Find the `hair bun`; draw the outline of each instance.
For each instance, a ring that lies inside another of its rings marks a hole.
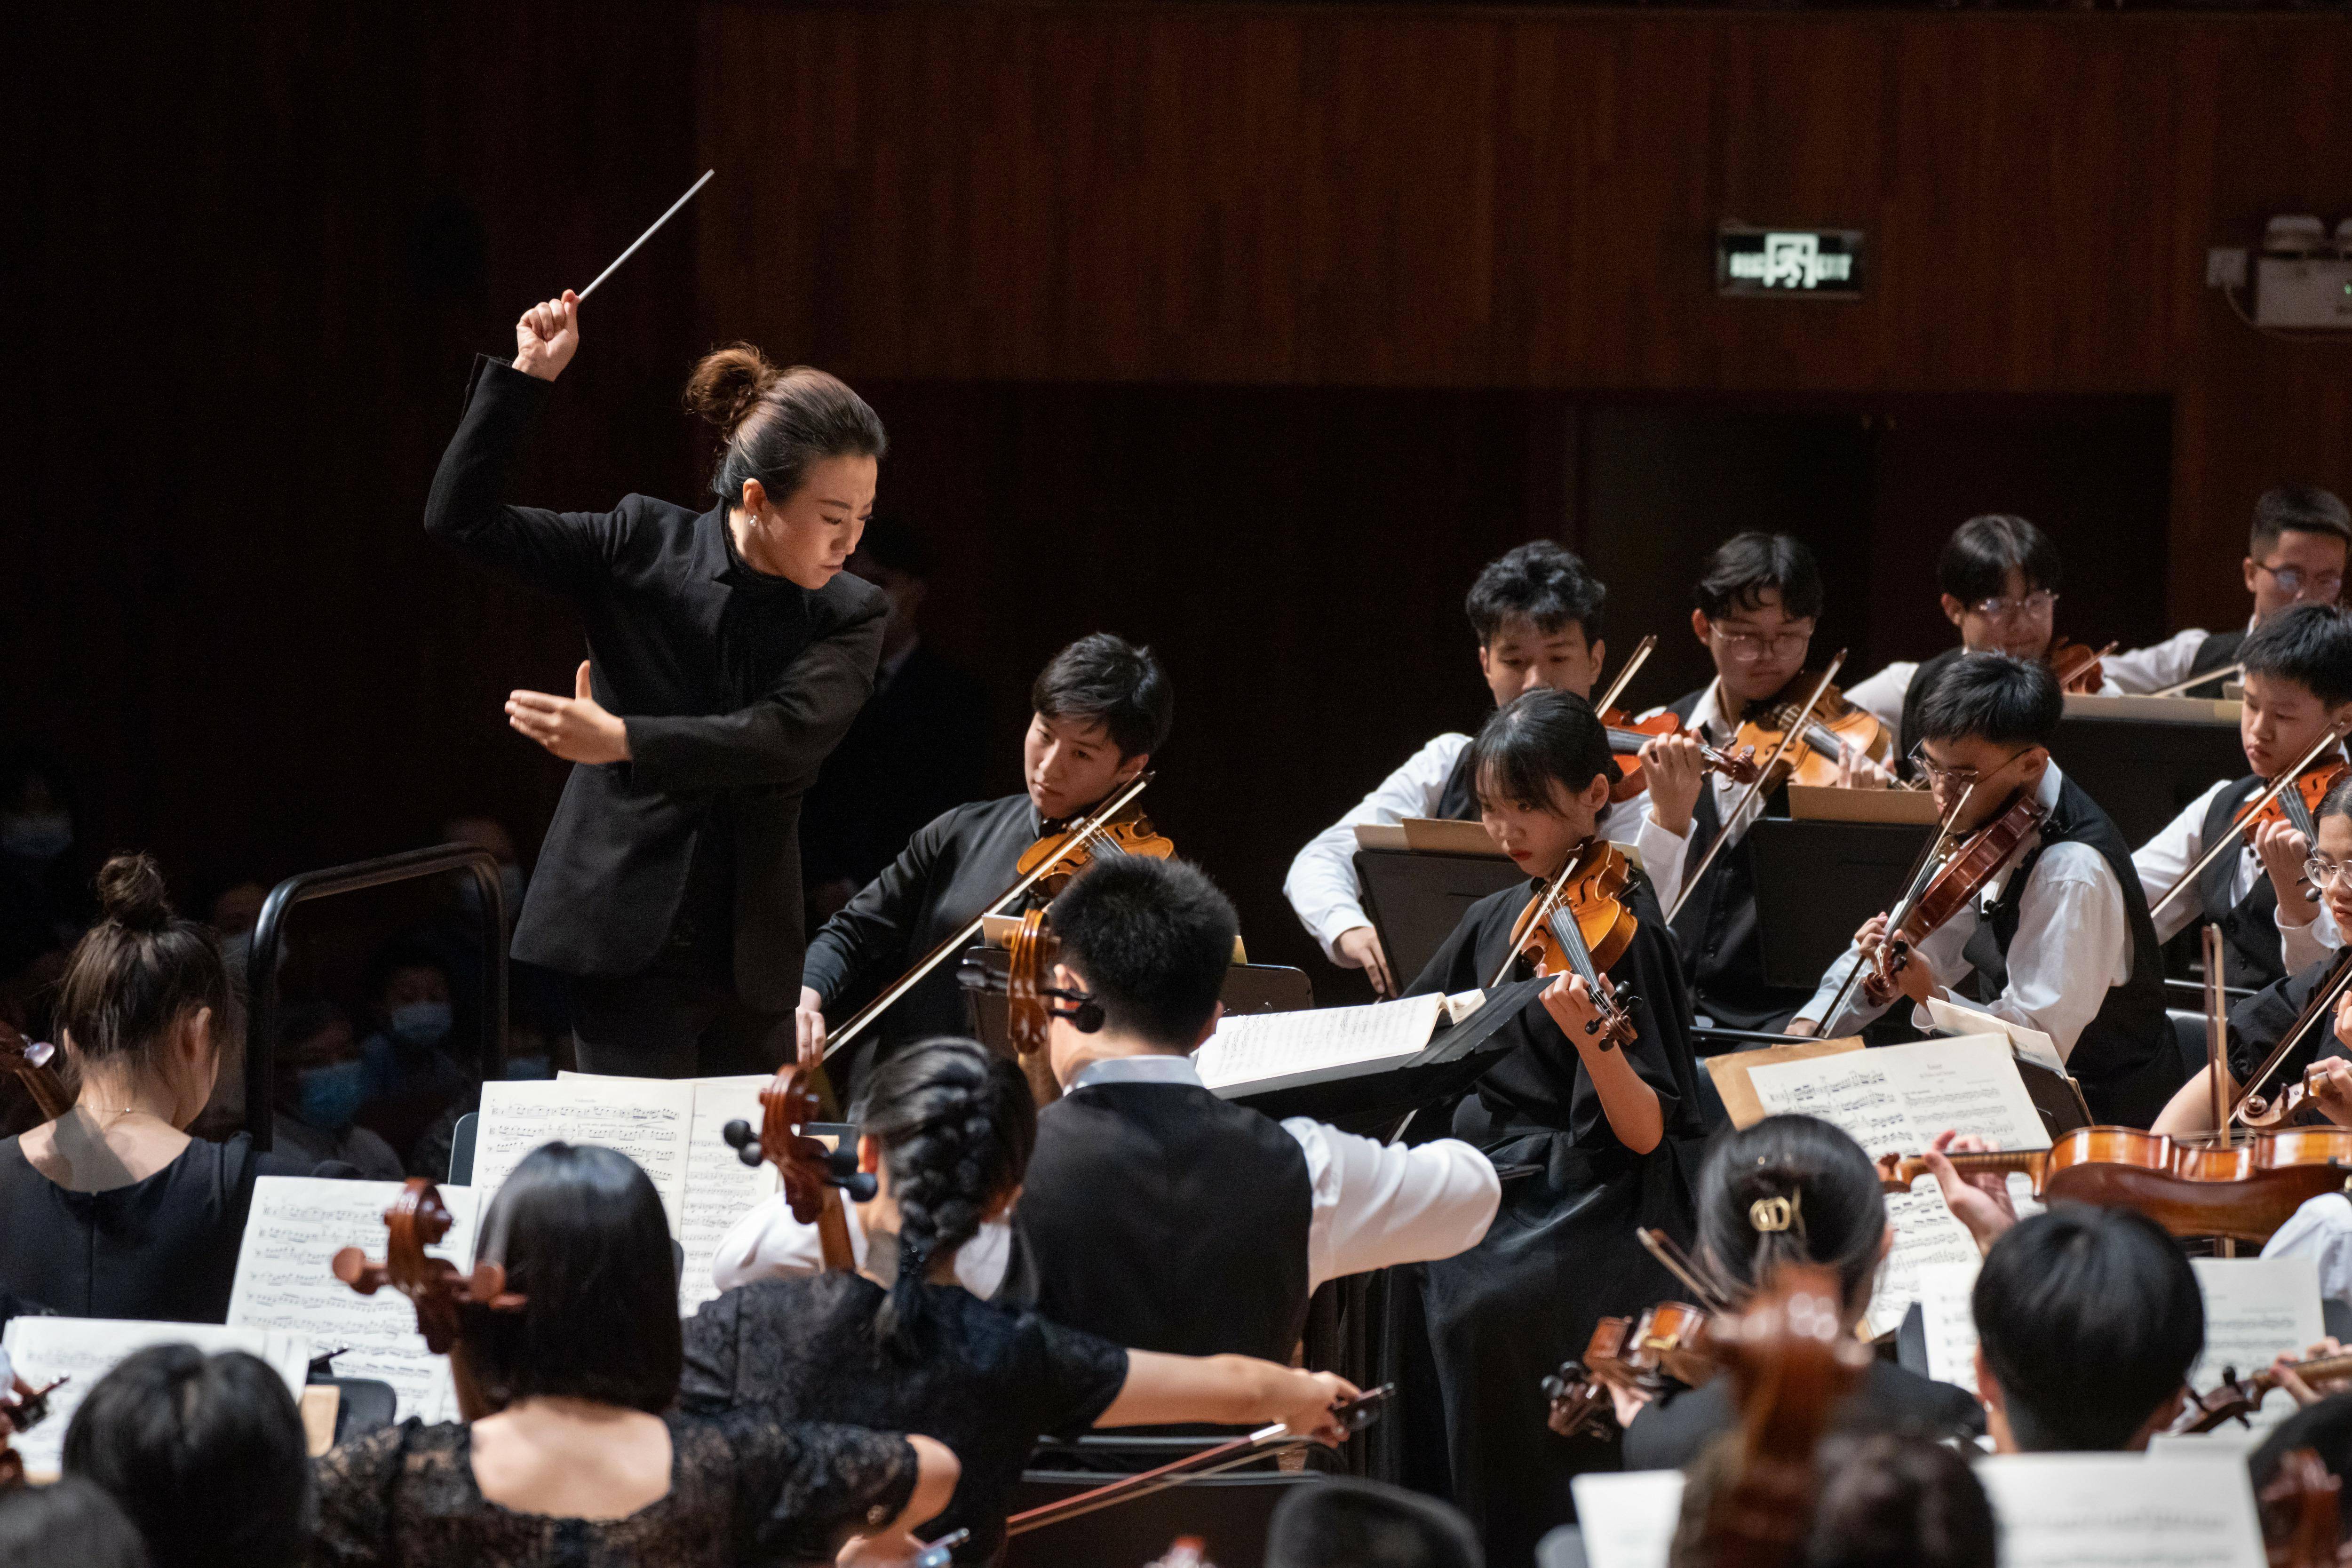
[[[106,862],[97,877],[97,889],[104,918],[131,931],[147,932],[165,930],[174,915],[163,877],[154,858],[143,853],[134,852],[117,855]]]
[[[718,428],[729,440],[756,406],[763,395],[781,383],[784,375],[755,345],[739,342],[704,356],[696,365],[684,392],[688,409]]]

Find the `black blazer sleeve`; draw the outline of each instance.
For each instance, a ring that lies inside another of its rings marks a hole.
[[[897,858],[823,926],[810,942],[803,963],[802,984],[817,992],[825,1009],[859,992],[869,979],[879,984],[904,969],[917,955],[909,952],[914,931],[938,872],[945,846],[954,837],[961,806],[921,827]]]
[[[476,363],[461,422],[441,460],[427,498],[424,523],[426,535],[538,586],[571,593],[607,575],[625,521],[620,513],[561,512],[503,503],[514,460],[552,384],[484,355]]]

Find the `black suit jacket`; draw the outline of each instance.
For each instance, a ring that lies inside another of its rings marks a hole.
[[[722,507],[698,514],[651,497],[629,495],[611,512],[558,512],[502,503],[514,456],[551,384],[488,358],[478,360],[464,416],[434,479],[424,520],[427,534],[576,603],[585,622],[595,700],[626,721],[631,761],[574,767],[544,841],[511,948],[514,957],[576,975],[629,975],[647,967],[662,949],[679,910],[698,839],[715,830],[732,838],[733,980],[740,997],[759,1009],[787,1010],[797,1001],[804,942],[798,829],[801,798],[871,691],[888,601],[880,590],[845,572],[815,592],[752,572],[734,555]]]

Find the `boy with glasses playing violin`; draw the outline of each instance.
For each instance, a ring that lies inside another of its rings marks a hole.
[[[1919,662],[1896,661],[1851,689],[1846,697],[1898,730],[1902,755],[1912,756],[1920,739],[1916,720],[1917,704],[1945,668],[1969,653],[1997,651],[2022,659],[2049,660],[2053,644],[2053,624],[2063,565],[2054,542],[2027,519],[2005,514],[1988,514],[1967,520],[1948,539],[1937,560],[1941,610],[1960,633],[1961,645]],[[2100,689],[2105,695],[2118,692],[2111,679]]]
[[[2032,801],[2041,816],[1951,916],[1917,943],[1885,981],[1874,972],[1847,993],[1847,973],[1883,946],[1887,917],[1874,917],[1791,1023],[1790,1033],[1837,1035],[1854,1033],[1903,997],[1918,1005],[1912,1022],[1928,1027],[1924,1004],[1933,995],[1962,1002],[2051,1037],[2098,1121],[2146,1128],[2161,1110],[2180,1078],[2171,1024],[2166,1016],[2160,950],[2128,847],[2105,814],[2054,764],[2048,749],[2063,710],[2059,683],[2046,664],[1999,652],[1949,662],[1916,706],[1922,740],[1916,758],[1959,842],[1999,821],[2016,805]],[[1834,1017],[1828,1015],[1842,992],[1850,997]],[[1972,995],[1958,990],[1973,975]]]
[[[2294,605],[2262,623],[2242,646],[2244,692],[2240,719],[2242,744],[2252,772],[2211,786],[2133,855],[2151,910],[2212,847],[2234,836],[2239,847],[2214,859],[2154,918],[2158,940],[2167,941],[2194,923],[2211,920],[2221,924],[2228,947],[2229,983],[2258,989],[2326,957],[2342,940],[2302,879],[2302,865],[2314,847],[2284,798],[2242,831],[2238,817],[2272,782],[2305,760],[2332,730],[2352,721],[2352,619],[2328,605]],[[2342,747],[2331,744],[2291,790],[2315,792],[2343,762]],[[2312,796],[2297,793],[2296,808]]]
[[[1023,742],[1024,793],[954,808],[919,830],[898,858],[821,928],[808,944],[797,1016],[803,1058],[824,1047],[828,1016],[837,1024],[1015,885],[1019,858],[1043,837],[1091,810],[1144,771],[1172,727],[1172,688],[1151,652],[1099,632],[1071,644],[1050,661],[1032,687],[1033,720]],[[964,1034],[967,1020],[956,959],[949,958],[845,1048],[846,1061],[834,1069],[833,1083],[845,1103],[878,1062],[904,1045],[934,1036]]]
[[[1601,613],[1607,592],[1577,555],[1550,540],[1539,540],[1514,548],[1482,569],[1466,597],[1465,612],[1478,641],[1478,668],[1498,710],[1528,690],[1547,687],[1591,700],[1604,667]],[[1479,813],[1467,766],[1471,737],[1459,731],[1435,736],[1352,808],[1298,851],[1284,881],[1284,895],[1332,963],[1365,972],[1377,995],[1393,995],[1398,986],[1365,909],[1353,865],[1357,826],[1395,824],[1409,817],[1476,820]],[[1613,841],[1636,844],[1654,875],[1678,860],[1680,837],[1659,830],[1643,793],[1606,807],[1601,832]],[[1662,738],[1643,749],[1644,776],[1666,795],[1696,795],[1700,765],[1696,745]]]
[[[2219,635],[2192,627],[2153,646],[2103,659],[2109,679],[2125,693],[2149,693],[2171,689],[2190,677],[2212,671],[2215,677],[2181,693],[2189,697],[2221,697],[2227,668],[2240,660],[2242,646],[2253,631],[2282,611],[2298,604],[2335,605],[2341,595],[2352,539],[2352,514],[2337,496],[2312,485],[2287,485],[2266,491],[2256,505],[2242,574],[2254,605],[2246,626]]]

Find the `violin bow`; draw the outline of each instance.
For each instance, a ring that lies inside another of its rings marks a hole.
[[[715,169],[708,171],[583,289],[577,294],[577,301],[583,302],[633,255],[657,232],[716,175]]]
[[[1499,988],[1506,981],[1513,965],[1517,963],[1529,936],[1541,929],[1558,906],[1568,882],[1568,871],[1576,864],[1574,856],[1551,881],[1514,930],[1508,951],[1488,990]]]
[[[2230,1123],[2240,1119],[2246,1106],[2314,1026],[2331,1016],[2338,1001],[2352,984],[2352,946],[2339,952],[2335,971],[2306,1005],[2304,1012],[2276,1045],[2231,1103],[2218,1131],[2227,1131]]]
[[[1615,705],[1618,699],[1654,650],[1657,641],[1655,634],[1645,635],[1607,690],[1592,706],[1596,714],[1604,713]]]
[[[2230,677],[2242,674],[2244,667],[2242,661],[2192,676],[2173,684],[2142,695],[2152,698],[2167,698],[2179,696],[2191,688],[2217,680],[2226,681]]]
[[[1780,742],[1726,817],[1696,868],[1685,877],[1673,906],[1665,911],[1666,924],[1672,923],[1722,848],[1734,836],[1735,827],[1766,786],[1785,752],[1809,722],[1848,652],[1842,648],[1828,665],[1796,719],[1782,732]],[[1702,789],[1712,787],[1703,778]]]
[[[1728,1307],[1718,1292],[1699,1277],[1695,1262],[1664,1231],[1637,1226],[1635,1235],[1641,1245],[1692,1293],[1695,1304],[1710,1312],[1723,1312]]]
[[[2303,773],[2330,748],[2340,745],[2352,722],[2334,724],[2294,766],[2284,772],[2246,807],[2242,809],[2236,823],[2211,846],[2150,906],[2151,919],[2159,915],[2221,855],[2235,848],[2242,841],[2262,812],[2284,791],[2293,788]]]
[[[1973,780],[1939,820],[1937,832],[1927,838],[1906,882],[1902,895],[1889,910],[1886,940],[1892,942],[1932,881],[1935,869],[1940,868],[1951,847],[1954,824],[1974,793]],[[1829,1036],[1833,1022],[1842,1013],[1873,955],[1857,951],[1857,959],[1819,1024],[1822,1036]]]
[[[1318,1439],[1291,1433],[1286,1426],[1277,1423],[1147,1471],[1122,1477],[1097,1488],[1011,1515],[1005,1524],[1008,1538],[1149,1496],[1191,1480],[1215,1475],[1273,1454],[1302,1447]],[[1350,1436],[1374,1421],[1396,1392],[1396,1384],[1387,1383],[1332,1407],[1335,1415]]]
[[[2227,1066],[2227,1026],[2223,989],[2223,937],[2219,922],[2208,922],[2202,935],[2207,1016],[2209,1077],[2216,1132],[2226,1136],[2230,1121],[2229,1087]]]
[[[1107,829],[1151,781],[1152,773],[1147,771],[1138,774],[1085,817],[1054,853],[937,946],[835,1032],[829,1034],[823,1056],[828,1060],[941,963],[982,931],[986,920],[1028,891]]]

